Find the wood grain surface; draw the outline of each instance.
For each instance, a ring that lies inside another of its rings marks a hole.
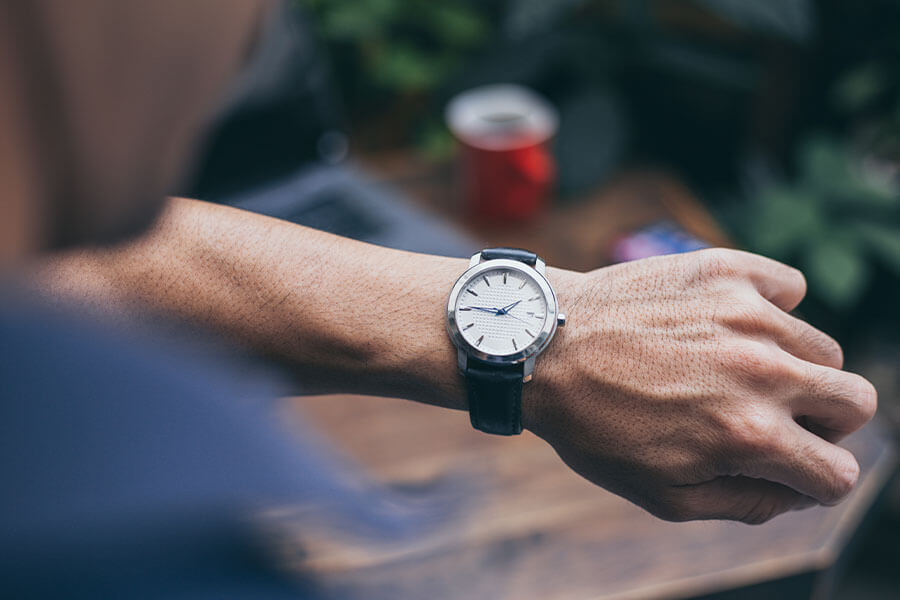
[[[399,544],[364,545],[323,542],[302,555],[295,567],[313,570],[323,590],[339,598],[394,599],[643,599],[709,596],[790,598],[828,595],[837,564],[895,468],[897,455],[885,430],[875,421],[845,442],[863,466],[857,489],[840,506],[788,513],[758,527],[728,522],[668,523],[586,481],[568,469],[546,443],[530,434],[504,439],[472,430],[466,414],[394,399],[347,396],[324,396],[292,399],[296,417],[315,423],[349,458],[362,464],[382,483],[425,486],[457,485],[466,495],[454,520],[417,540]],[[506,227],[468,221],[461,211],[453,164],[428,164],[407,151],[367,157],[363,165],[376,179],[402,190],[412,201],[459,226],[482,245],[527,247],[544,257],[550,265],[584,271],[608,264],[610,245],[618,236],[659,220],[669,219],[712,245],[731,246],[730,241],[681,181],[664,172],[645,170],[622,174],[595,193],[565,203],[557,202],[534,222]]]
[[[415,542],[381,548],[328,547],[306,556],[306,568],[313,567],[321,578],[323,587],[340,596],[373,598],[510,598],[523,599],[682,598],[739,588],[798,575],[825,572],[838,558],[894,468],[897,459],[887,436],[875,422],[846,441],[864,468],[859,484],[848,500],[834,508],[821,507],[785,514],[760,527],[727,522],[668,523],[591,484],[569,470],[545,442],[527,433],[511,439],[486,435],[472,429],[465,414],[401,400],[352,396],[322,396],[292,399],[296,414],[313,423],[350,457],[364,465],[382,482],[420,485],[454,476],[468,491],[463,511],[453,522]]]

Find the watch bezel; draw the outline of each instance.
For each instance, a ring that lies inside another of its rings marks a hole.
[[[509,365],[523,362],[543,351],[550,342],[557,329],[558,304],[555,293],[547,278],[530,266],[518,261],[507,259],[492,259],[480,263],[469,268],[461,274],[452,288],[448,299],[446,323],[449,335],[456,347],[464,350],[468,355],[488,363]],[[514,353],[499,355],[487,353],[470,344],[463,336],[458,326],[456,318],[456,307],[459,295],[467,283],[485,272],[498,268],[506,268],[514,270],[531,279],[538,285],[547,300],[547,317],[541,329],[531,344]]]

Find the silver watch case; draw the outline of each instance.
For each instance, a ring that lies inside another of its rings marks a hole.
[[[525,362],[523,381],[530,381],[533,373],[535,358],[545,349],[552,339],[558,326],[564,323],[565,317],[559,312],[557,299],[554,290],[543,274],[544,263],[539,259],[534,268],[521,262],[508,259],[495,259],[482,261],[479,253],[472,257],[469,268],[458,278],[450,292],[447,305],[447,327],[449,335],[458,351],[458,367],[463,373],[466,369],[468,357],[471,356],[485,362],[501,365],[511,365]],[[490,354],[478,349],[465,340],[458,327],[455,308],[457,304],[459,295],[467,282],[485,272],[500,267],[508,268],[530,278],[539,286],[547,300],[547,317],[541,330],[531,344],[512,354],[500,355]]]

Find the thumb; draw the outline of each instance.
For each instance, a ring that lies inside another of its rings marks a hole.
[[[785,512],[816,505],[816,501],[784,485],[770,481],[742,476],[728,476],[717,478],[704,483],[678,487],[681,495],[680,501],[699,519],[723,519],[739,521],[750,524],[762,524]]]

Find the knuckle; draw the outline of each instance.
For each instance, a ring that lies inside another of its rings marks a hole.
[[[790,317],[792,321],[791,333],[798,345],[809,350],[824,362],[820,363],[839,370],[843,365],[844,357],[842,348],[835,339],[804,321]]]
[[[839,369],[843,367],[844,361],[844,355],[843,350],[839,343],[831,337],[816,330],[812,330],[821,334],[817,338],[821,353],[829,361],[829,365]]]
[[[700,251],[697,254],[698,263],[697,266],[698,271],[697,273],[698,279],[702,281],[720,278],[727,278],[735,275],[737,271],[735,263],[737,258],[734,252],[723,248],[713,248]]]
[[[732,299],[725,308],[718,310],[717,314],[722,324],[733,329],[741,331],[757,331],[763,328],[765,319],[764,309],[761,302],[755,301],[749,298],[739,296]]]
[[[810,368],[810,372],[807,376],[809,393],[824,400],[834,403],[841,408],[847,422],[848,431],[855,429],[863,425],[873,418],[877,410],[877,392],[873,385],[866,379],[856,374],[839,371]],[[850,428],[851,423],[856,426]]]
[[[832,468],[831,476],[827,483],[824,496],[822,500],[824,504],[835,504],[839,502],[850,493],[857,483],[860,471],[857,461],[847,452]]]
[[[822,369],[815,365],[807,364],[805,370],[804,378],[805,382],[802,392],[823,399],[831,399],[836,397],[840,397],[845,389],[841,384],[840,377],[837,373],[826,369]]]
[[[808,287],[807,281],[805,275],[799,269],[783,263],[779,263],[785,268],[789,278],[793,279],[793,283],[799,291],[800,298],[805,297]]]
[[[779,382],[789,373],[786,363],[779,357],[770,345],[757,341],[747,340],[726,351],[725,358],[734,375],[753,389],[758,390],[766,389]]]
[[[853,418],[855,429],[861,427],[873,418],[877,410],[877,392],[870,382],[858,375],[843,372],[839,374],[847,378],[846,384],[841,388],[844,394],[838,395],[848,407],[850,413],[847,418]]]
[[[731,420],[730,427],[730,438],[727,442],[740,454],[765,454],[777,450],[779,439],[775,419],[763,412],[752,412],[748,411]]]
[[[852,375],[854,382],[854,393],[855,403],[864,420],[864,423],[870,421],[875,415],[877,411],[878,401],[878,396],[876,388],[866,379],[858,375]]]

